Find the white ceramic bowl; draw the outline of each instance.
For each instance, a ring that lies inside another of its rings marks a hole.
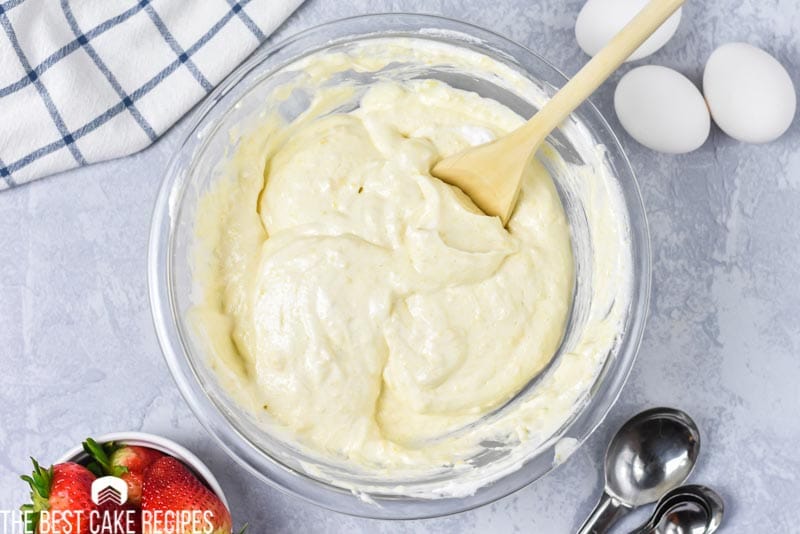
[[[160,451],[181,461],[210,489],[218,496],[225,506],[229,508],[227,500],[216,478],[204,463],[193,453],[181,445],[164,437],[140,432],[115,432],[92,438],[101,445],[112,441],[127,445],[146,447]],[[85,464],[89,458],[80,444],[65,453],[56,463],[73,462],[81,464]]]

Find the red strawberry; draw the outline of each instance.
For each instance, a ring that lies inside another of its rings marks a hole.
[[[32,475],[20,477],[30,485],[32,503],[22,506],[21,511],[27,512],[26,529],[27,534],[44,531],[53,534],[67,533],[76,534],[88,534],[90,530],[90,515],[95,506],[91,499],[91,486],[96,477],[84,467],[72,462],[54,465],[48,469],[43,468],[32,458],[34,469]]]
[[[115,476],[124,480],[128,486],[128,503],[137,506],[141,504],[142,487],[145,470],[155,461],[164,456],[161,452],[146,447],[122,445],[111,442],[100,445],[89,437],[83,444],[84,451],[92,457],[94,461],[88,467],[97,474]]]
[[[143,534],[232,534],[232,521],[229,511],[219,498],[190,472],[181,462],[174,458],[166,456],[154,462],[146,471],[142,494]],[[194,523],[183,524],[175,521],[175,512],[199,512],[194,517],[200,519]],[[160,524],[147,518],[168,518],[168,520]]]

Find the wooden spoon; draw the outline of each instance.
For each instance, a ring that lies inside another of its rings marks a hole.
[[[486,214],[499,217],[506,225],[517,202],[524,172],[530,168],[529,162],[543,141],[574,110],[585,100],[673,13],[683,4],[685,0],[651,0],[635,17],[537,112],[526,124],[507,135],[489,143],[472,148],[439,161],[432,169],[432,174],[445,182],[458,187]]]

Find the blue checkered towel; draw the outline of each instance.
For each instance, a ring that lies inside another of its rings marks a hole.
[[[303,0],[0,0],[0,181],[0,190],[64,170],[133,153],[151,144],[220,81],[286,19]]]

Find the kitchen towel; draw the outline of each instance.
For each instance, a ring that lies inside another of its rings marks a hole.
[[[0,0],[0,181],[0,191],[60,171],[137,152],[151,144],[242,61],[299,6],[302,0]]]

